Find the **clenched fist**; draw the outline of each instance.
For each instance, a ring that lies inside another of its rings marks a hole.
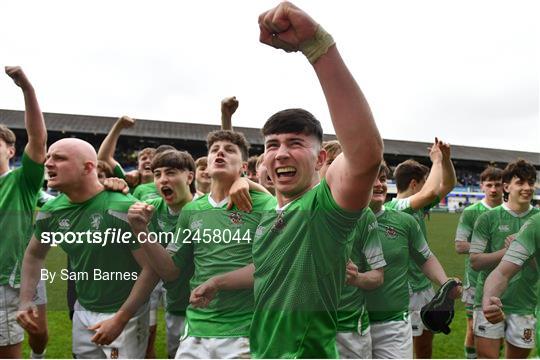
[[[12,78],[16,85],[22,88],[23,90],[31,88],[31,85],[28,79],[20,66],[6,66],[5,69],[6,74]]]
[[[147,232],[147,228],[154,211],[154,206],[147,204],[143,202],[137,202],[129,208],[127,217],[130,225],[135,234],[143,232]]]

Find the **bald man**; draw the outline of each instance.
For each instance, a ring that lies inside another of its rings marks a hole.
[[[22,268],[21,303],[17,318],[22,327],[30,331],[35,325],[34,316],[35,306],[32,302],[33,290],[40,277],[50,282],[66,280],[68,277],[75,280],[78,298],[73,319],[72,351],[77,358],[144,358],[148,334],[148,297],[158,279],[147,265],[137,239],[133,237],[126,219],[128,208],[136,201],[132,196],[106,190],[98,180],[96,152],[90,144],[79,139],[70,138],[60,140],[51,146],[46,156],[45,167],[49,178],[48,185],[63,194],[43,205],[37,217],[36,229],[24,256]],[[51,246],[60,246],[67,254],[72,266],[72,273],[64,269],[58,273],[40,271],[47,253]]]

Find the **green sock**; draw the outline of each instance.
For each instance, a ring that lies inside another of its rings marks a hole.
[[[465,346],[465,358],[470,359],[476,359],[477,357],[476,351],[475,347],[469,347]]]

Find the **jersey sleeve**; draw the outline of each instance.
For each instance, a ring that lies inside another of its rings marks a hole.
[[[45,244],[50,243],[51,239],[47,239],[47,234],[43,233],[50,230],[50,220],[52,216],[52,213],[46,203],[39,211],[36,216],[35,226],[34,227],[34,235],[39,242]]]
[[[378,226],[377,220],[372,211],[368,210],[362,220],[365,221],[365,225],[361,235],[364,240],[363,242],[362,253],[365,259],[367,270],[373,270],[381,268],[387,265],[383,253]]]
[[[458,225],[456,230],[455,241],[466,241],[470,243],[474,225],[472,211],[465,210],[462,213],[459,220]]]
[[[325,179],[323,179],[316,189],[316,196],[315,206],[312,210],[316,211],[318,215],[315,221],[324,221],[329,229],[333,229],[336,235],[341,235],[335,237],[335,238],[347,243],[347,235],[350,234],[357,223],[362,214],[363,210],[353,212],[343,209],[337,204]]]
[[[409,253],[414,262],[419,266],[422,266],[428,259],[432,254],[427,242],[419,225],[414,218],[407,216],[407,223],[409,231],[408,242],[409,240]]]
[[[113,170],[113,176],[118,178],[125,179],[125,173],[123,169],[120,164],[117,163]]]
[[[485,213],[479,216],[474,226],[471,240],[471,244],[470,248],[469,253],[483,253],[486,251],[490,238],[490,228],[489,213]]]
[[[174,240],[167,245],[167,250],[172,256],[173,261],[178,268],[181,269],[185,268],[187,264],[193,263],[193,253],[192,232],[189,226],[190,214],[188,209],[183,209],[180,215],[176,228]]]
[[[44,164],[40,164],[35,162],[25,153],[23,153],[21,164],[22,164],[21,169],[21,181],[27,191],[37,195],[39,191],[43,186],[44,172]]]
[[[108,216],[108,224],[110,228],[119,229],[123,239],[130,239],[130,241],[126,241],[126,244],[132,251],[140,248],[140,244],[137,238],[132,231],[127,218],[129,207],[135,203],[135,199],[130,196],[126,196],[122,194],[113,194],[114,198],[110,199],[109,207],[106,211]]]
[[[522,227],[518,233],[516,239],[511,243],[502,260],[513,263],[519,266],[523,266],[526,261],[537,253],[538,246],[538,242],[540,239],[540,234],[538,230],[540,225],[540,217],[536,216],[528,220]]]

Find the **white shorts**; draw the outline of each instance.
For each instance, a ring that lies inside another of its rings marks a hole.
[[[468,305],[474,304],[476,287],[469,287],[468,288],[464,288],[462,294],[462,302]]]
[[[36,306],[43,305],[47,304],[47,298],[46,285],[44,280],[40,280],[36,288],[36,293],[33,299],[33,301]]]
[[[473,314],[473,323],[474,335],[490,339],[499,339],[503,338],[511,344],[517,347],[525,349],[532,349],[535,345],[535,339],[536,319],[533,314],[527,315],[509,314],[505,314],[505,320],[496,324],[493,324],[487,321],[482,311],[476,309]]]
[[[364,335],[362,335],[357,332],[338,332],[336,338],[337,347],[340,359],[353,359],[357,358],[362,359],[371,359],[371,350],[372,342],[369,327],[364,333]]]
[[[174,358],[179,345],[180,339],[184,333],[186,323],[185,320],[185,316],[174,315],[166,311],[165,316],[167,339],[167,349],[169,358]]]
[[[14,288],[8,285],[0,285],[0,346],[14,345],[22,342],[24,338],[24,332],[21,326],[16,322],[16,317],[19,305],[19,288]]]
[[[238,359],[236,358],[246,359],[250,359],[250,350],[249,339],[246,337],[210,338],[206,338],[187,336],[181,339],[175,358],[178,359],[214,359],[218,358],[225,359]]]
[[[149,324],[148,304],[146,304],[130,319],[121,333],[111,344],[107,345],[99,346],[91,342],[91,338],[95,335],[95,331],[88,330],[89,327],[114,316],[114,313],[99,313],[86,310],[77,301],[75,304],[75,309],[72,326],[72,351],[76,358],[132,358],[139,359],[145,357],[149,333]]]
[[[412,328],[410,322],[410,316],[405,320],[391,321],[374,323],[370,324],[372,345],[372,358],[383,359],[394,359],[398,358],[405,359],[411,359],[413,356],[413,341]]]
[[[428,331],[424,325],[421,319],[420,311],[422,307],[432,300],[435,295],[434,289],[431,286],[430,288],[417,292],[411,294],[409,306],[411,323],[413,336],[421,336],[424,330]]]
[[[163,304],[163,300],[165,297],[166,291],[163,286],[163,282],[160,280],[156,286],[153,290],[150,296],[150,326],[155,326],[157,323],[157,310],[160,304]]]

